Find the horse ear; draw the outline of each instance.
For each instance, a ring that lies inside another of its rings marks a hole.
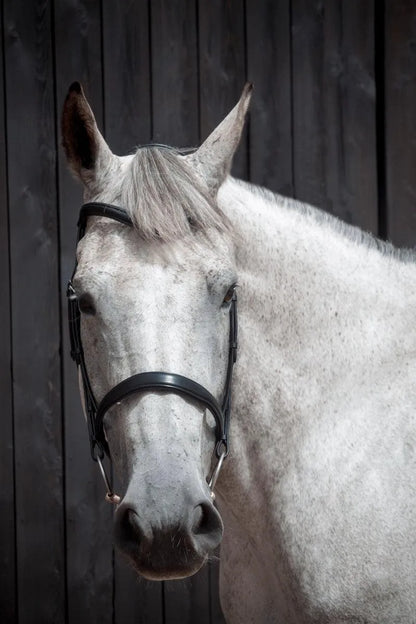
[[[253,87],[251,83],[246,83],[238,103],[208,137],[196,152],[191,155],[187,156],[188,161],[196,168],[198,172],[205,180],[212,195],[216,196],[218,190],[221,185],[230,171],[234,154],[239,144],[244,126],[246,114],[249,106]]]
[[[108,161],[114,158],[113,154],[99,131],[93,114],[79,82],[74,82],[70,87],[64,105],[62,119],[62,142],[70,168],[88,187],[96,181],[96,171],[98,167],[108,165]]]

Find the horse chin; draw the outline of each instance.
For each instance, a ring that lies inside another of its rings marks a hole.
[[[156,581],[182,579],[193,575],[198,572],[207,561],[209,557],[208,553],[200,552],[183,547],[179,550],[173,549],[152,549],[146,553],[137,545],[135,548],[131,543],[126,549],[126,545],[121,549],[121,553],[126,557],[133,568],[139,575],[149,580]],[[120,551],[120,543],[118,547]]]
[[[205,500],[196,505],[191,505],[184,517],[174,522],[156,523],[154,514],[152,518],[153,523],[148,522],[136,511],[132,502],[124,501],[117,510],[114,535],[116,545],[122,554],[127,557],[134,568],[141,576],[153,581],[159,581],[185,578],[194,574],[200,569],[219,545],[222,538],[223,528],[222,519],[210,500]]]
[[[133,559],[133,567],[138,574],[148,580],[153,581],[178,580],[189,577],[195,574],[201,569],[208,559],[208,555],[197,560],[178,562],[172,562],[169,566],[169,562],[163,561],[159,567],[156,560],[149,561],[147,565],[142,562],[134,561]]]

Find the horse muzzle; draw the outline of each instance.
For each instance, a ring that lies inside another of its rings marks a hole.
[[[158,513],[153,502],[137,504],[129,497],[125,497],[116,512],[115,529],[115,541],[118,548],[132,563],[139,574],[150,580],[165,580],[185,578],[194,574],[201,568],[211,554],[221,542],[223,531],[223,525],[220,515],[209,498],[201,500],[196,503],[189,502],[183,505],[178,505],[179,493],[176,493],[172,512]],[[169,508],[168,502],[164,496],[163,501],[164,510]]]

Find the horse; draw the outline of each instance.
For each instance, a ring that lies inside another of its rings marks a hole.
[[[71,172],[83,183],[86,204],[69,298],[79,312],[80,386],[84,404],[93,396],[102,415],[89,423],[101,469],[104,450],[111,458],[120,483],[117,497],[103,469],[110,500],[115,502],[114,541],[142,577],[153,580],[184,578],[197,572],[220,544],[220,599],[227,623],[285,624],[326,623],[408,624],[416,621],[416,426],[416,268],[414,251],[399,250],[319,210],[230,176],[232,158],[240,140],[251,95],[247,84],[238,103],[197,150],[189,151],[158,145],[140,146],[133,155],[114,156],[100,132],[79,82],[68,90],[62,117],[63,144]],[[238,355],[236,363],[236,303],[238,293]]]

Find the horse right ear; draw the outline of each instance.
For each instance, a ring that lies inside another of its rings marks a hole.
[[[64,105],[62,119],[62,142],[70,168],[83,183],[89,187],[96,183],[96,172],[98,168],[106,167],[114,156],[98,129],[94,116],[79,82],[74,82],[70,87]]]
[[[241,138],[245,122],[245,118],[249,107],[253,87],[251,83],[246,83],[238,103],[218,126],[214,130],[196,152],[186,157],[188,161],[197,171],[205,181],[211,194],[215,197],[219,188],[230,171],[233,157]]]

